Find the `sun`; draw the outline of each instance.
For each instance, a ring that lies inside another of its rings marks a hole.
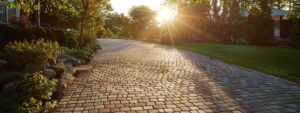
[[[175,19],[176,14],[176,10],[172,10],[171,8],[165,8],[167,7],[163,8],[162,9],[158,11],[156,19],[157,19],[157,20],[160,24],[164,23],[169,22]]]

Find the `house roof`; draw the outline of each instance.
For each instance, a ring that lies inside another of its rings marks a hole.
[[[272,9],[272,14],[270,15],[275,16],[283,16],[288,12],[286,10]],[[242,15],[245,17],[248,17],[249,16],[249,12],[248,11],[244,11]]]
[[[272,9],[272,16],[283,16],[288,12],[285,10]]]

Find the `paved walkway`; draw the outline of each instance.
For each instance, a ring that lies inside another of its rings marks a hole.
[[[206,113],[231,112],[237,113],[244,112],[260,112],[273,113],[282,112],[286,113],[291,112],[300,112],[300,85],[281,79],[248,69],[233,65],[225,64],[220,61],[210,59],[204,56],[160,45],[135,41],[106,39],[99,41],[104,48],[98,51],[95,57],[92,61],[92,64],[95,68],[92,74],[76,80],[59,103],[56,112],[84,112],[88,113],[107,112],[135,112],[139,113],[156,112],[195,112]]]

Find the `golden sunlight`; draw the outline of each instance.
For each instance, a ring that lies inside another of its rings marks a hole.
[[[175,9],[174,10],[170,8],[164,7],[166,8],[163,8],[159,10],[158,11],[157,15],[156,20],[161,24],[168,22],[169,22],[175,19],[176,15],[176,13],[177,13]]]

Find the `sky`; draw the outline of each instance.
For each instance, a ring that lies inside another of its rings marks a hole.
[[[165,1],[163,0],[111,0],[111,3],[114,10],[115,11],[119,13],[129,14],[128,13],[128,12],[130,9],[132,7],[136,5],[145,5],[152,9],[153,10],[157,10],[161,7],[159,6]]]

